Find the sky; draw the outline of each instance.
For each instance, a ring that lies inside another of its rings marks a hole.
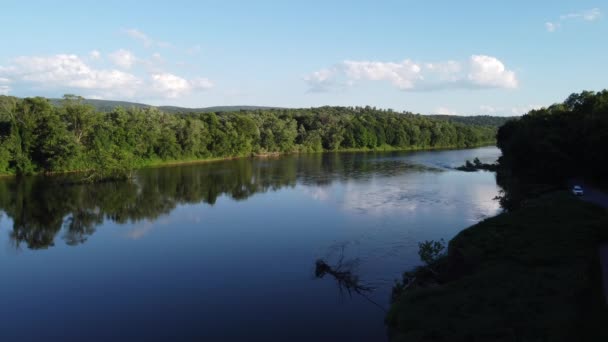
[[[381,1],[315,1],[145,1],[22,1],[3,0],[1,5],[0,94],[24,97],[33,96],[60,97],[64,94],[76,94],[84,97],[190,107],[249,105],[290,107],[345,106],[372,106],[416,113],[518,115],[531,109],[562,101],[571,93],[586,90],[598,91],[608,87],[608,17],[608,4],[605,0],[587,1]]]

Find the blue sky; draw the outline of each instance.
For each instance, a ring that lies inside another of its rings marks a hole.
[[[366,105],[425,113],[438,113],[514,115],[535,107],[561,101],[571,93],[583,90],[601,90],[608,84],[607,6],[604,1],[379,1],[175,1],[159,3],[135,1],[5,1],[1,10],[0,93],[21,96],[59,97],[65,93],[73,93],[88,97],[196,107],[223,105],[261,105],[295,107],[330,105]]]

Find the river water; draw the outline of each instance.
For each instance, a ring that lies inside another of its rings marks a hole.
[[[501,153],[494,146],[476,149],[418,152],[364,153],[333,153],[283,156],[275,159],[247,159],[140,170],[134,181],[70,186],[65,177],[0,178],[0,341],[183,340],[220,341],[380,341],[387,340],[384,318],[394,280],[404,271],[420,264],[417,243],[424,240],[450,239],[462,229],[501,211],[495,197],[499,190],[492,172],[459,172],[451,168],[477,156],[484,162],[494,162]],[[351,292],[331,274],[315,277],[315,262],[319,260],[348,274],[367,290]]]

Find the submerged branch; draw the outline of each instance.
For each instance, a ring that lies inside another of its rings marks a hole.
[[[315,276],[318,278],[322,278],[327,274],[333,277],[337,282],[341,295],[346,290],[351,298],[353,292],[359,295],[386,313],[387,309],[370,298],[368,294],[372,292],[374,288],[370,286],[363,284],[360,280],[358,276],[354,274],[352,270],[347,267],[348,263],[343,263],[344,257],[342,253],[337,264],[332,267],[327,262],[322,259],[318,259],[315,263]]]

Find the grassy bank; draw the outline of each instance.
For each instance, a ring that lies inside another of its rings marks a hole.
[[[396,341],[608,341],[607,308],[601,290],[598,244],[608,237],[608,216],[606,210],[579,200],[566,193],[559,192],[545,195],[529,202],[521,209],[485,220],[463,231],[450,241],[447,255],[436,261],[434,279],[424,287],[411,287],[398,294],[386,318]]]
[[[482,147],[487,146],[494,146],[495,142],[487,142],[487,143],[466,147],[414,147],[402,148],[385,145],[373,148],[354,148],[334,150],[327,150],[315,152],[309,151],[275,152],[251,154],[245,154],[233,156],[201,158],[189,158],[164,160],[159,158],[158,159],[142,160],[133,163],[133,169],[139,169],[157,167],[181,165],[206,163],[213,162],[245,158],[259,158],[274,157],[291,154],[326,153],[342,153],[365,152],[396,152],[419,151],[446,150],[450,150]],[[91,171],[89,170],[76,170],[49,172],[41,172],[33,174],[65,174]],[[0,177],[8,177],[15,176],[15,173],[0,173]]]

